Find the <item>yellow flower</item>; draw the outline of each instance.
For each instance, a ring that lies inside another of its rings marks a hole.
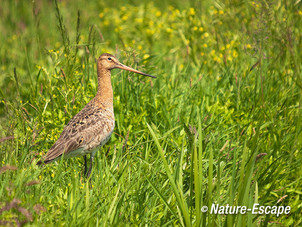
[[[252,48],[250,44],[247,44],[246,47],[247,49],[251,49]]]
[[[143,59],[146,59],[150,57],[150,55],[148,54],[144,54]]]
[[[230,48],[230,44],[227,44],[226,47],[226,49],[229,49]]]
[[[102,12],[100,13],[99,14],[99,18],[103,18],[104,17],[104,13]]]
[[[141,50],[144,48],[140,45],[138,45],[138,49]]]
[[[202,32],[204,31],[203,27],[199,27],[199,31]]]
[[[155,34],[155,30],[151,29],[147,28],[149,29],[146,29],[146,33],[150,35],[151,35]]]
[[[199,55],[204,56],[204,52],[200,52],[202,53]]]
[[[203,47],[206,48],[209,46],[205,43],[204,45],[203,43]]]
[[[220,63],[221,61],[221,59],[220,58],[215,56],[213,60],[216,62]]]
[[[117,32],[121,31],[121,26],[117,27],[116,27],[114,31]]]
[[[155,15],[157,16],[155,17],[160,17],[161,15],[161,11],[157,11]]]
[[[206,38],[209,37],[209,33],[205,32],[207,33],[204,33],[204,37]]]
[[[154,24],[154,21],[152,20],[149,21],[149,25],[151,28]]]
[[[219,14],[221,15],[225,13],[224,12],[223,10],[219,10]]]
[[[120,17],[115,17],[114,19],[114,23],[117,25],[118,25],[122,22],[121,21]]]
[[[194,8],[190,8],[189,11],[189,15],[194,16],[195,14],[195,9]]]
[[[135,18],[135,22],[140,23],[144,22],[143,21],[143,18]]]
[[[173,30],[170,28],[166,28],[166,32],[171,33],[172,33]]]
[[[128,19],[128,15],[124,15],[122,18],[123,21],[126,21]]]
[[[196,27],[195,25],[193,28],[194,31],[197,31],[198,29],[197,25]]]
[[[232,55],[235,59],[236,58],[238,57],[238,54],[234,49]]]
[[[293,70],[292,69],[288,69],[287,72],[287,74],[292,74],[293,72]]]

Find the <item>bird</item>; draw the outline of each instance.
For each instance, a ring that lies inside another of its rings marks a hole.
[[[74,116],[64,128],[59,138],[52,146],[41,160],[37,162],[37,165],[44,165],[55,161],[61,158],[66,159],[76,157],[84,156],[84,175],[89,178],[92,168],[92,164],[95,154],[110,138],[115,126],[114,110],[113,105],[113,90],[111,82],[111,70],[116,69],[122,69],[153,78],[157,78],[156,77],[124,65],[118,61],[116,57],[107,53],[103,53],[97,60],[97,70],[98,86],[96,95],[83,109]],[[86,156],[90,153],[90,165],[88,170],[87,168],[87,161]]]

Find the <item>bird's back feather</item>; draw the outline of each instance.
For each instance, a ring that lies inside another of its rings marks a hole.
[[[59,158],[64,154],[64,158],[66,158],[83,155],[89,153],[109,139],[114,127],[114,115],[112,106],[107,106],[101,103],[96,106],[94,99],[86,105],[79,113],[75,115],[65,127],[59,138],[50,149],[46,155],[44,161],[40,161],[37,163],[38,165],[44,163],[46,164]],[[72,153],[75,151],[74,155]]]

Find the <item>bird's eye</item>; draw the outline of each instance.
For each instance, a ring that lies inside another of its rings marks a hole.
[[[108,57],[108,60],[111,61],[113,59],[110,57]]]

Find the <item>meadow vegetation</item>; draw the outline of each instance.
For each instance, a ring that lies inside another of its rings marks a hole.
[[[172,226],[300,226],[302,222],[301,152],[302,142],[302,97],[301,50],[302,6],[300,1],[275,0],[243,1],[111,1],[41,1],[3,0],[0,6],[0,61],[0,225],[67,226],[121,226],[128,225]],[[111,139],[96,155],[90,184],[83,176],[83,158],[76,158],[39,168],[36,163],[56,140],[67,123],[96,94],[97,84],[95,59],[104,51],[116,55],[121,62],[157,77],[152,79],[117,70],[113,70],[114,104],[116,127]],[[204,205],[209,206],[213,203],[252,207],[255,202],[265,206],[291,206],[291,214],[275,215],[218,215],[200,212]]]

